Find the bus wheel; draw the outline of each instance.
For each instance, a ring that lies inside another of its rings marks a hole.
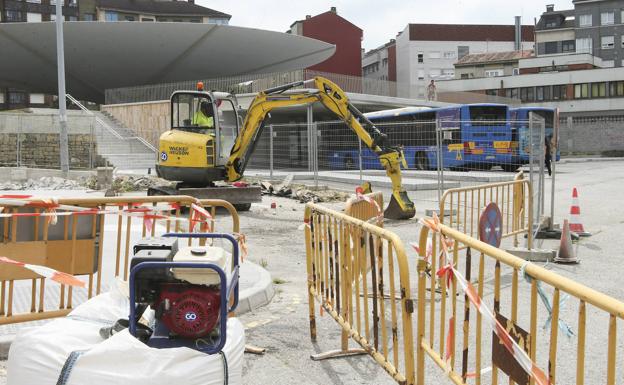
[[[514,172],[518,170],[519,169],[519,165],[515,164],[502,164],[501,166],[504,171],[507,172]]]
[[[429,170],[429,162],[424,152],[417,152],[415,158],[415,163],[416,169],[421,170]]]
[[[353,169],[355,168],[354,165],[355,165],[353,159],[350,157],[346,157],[344,160],[344,169],[347,170]]]

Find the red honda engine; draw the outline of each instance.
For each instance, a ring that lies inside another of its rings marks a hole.
[[[194,339],[204,337],[212,332],[220,318],[220,294],[219,289],[205,286],[184,284],[166,284],[162,286],[156,308],[162,311],[160,318],[167,328],[176,335],[186,338],[190,338]]]

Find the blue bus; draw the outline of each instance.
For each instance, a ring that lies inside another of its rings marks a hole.
[[[521,107],[510,109],[511,129],[511,152],[508,171],[515,171],[522,165],[529,163],[530,156],[529,152],[530,148],[529,131],[529,113],[532,112],[545,120],[545,140],[549,140],[554,144],[553,137],[556,134],[554,129],[556,122],[557,116],[555,108],[537,107]],[[556,160],[560,160],[560,153],[557,148]]]
[[[486,169],[496,165],[502,165],[509,160],[511,133],[509,122],[509,110],[506,105],[494,104],[469,104],[438,108],[408,108],[389,110],[365,114],[380,130],[386,134],[391,145],[403,146],[405,157],[409,168],[424,170],[436,169],[438,165],[436,146],[436,119],[440,122],[442,133],[442,158],[444,168],[455,170],[464,170],[470,168]],[[330,168],[335,169],[358,168],[358,148],[338,148],[328,153]],[[382,169],[376,156],[370,149],[362,148],[362,168],[367,169]]]

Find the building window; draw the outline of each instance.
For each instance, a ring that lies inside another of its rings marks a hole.
[[[135,17],[133,16],[125,16],[125,21],[135,21]]]
[[[6,10],[5,12],[5,16],[4,20],[7,22],[20,22],[24,21],[24,16],[22,12],[13,10]]]
[[[624,81],[619,81],[615,82],[610,82],[609,87],[610,85],[610,96],[613,97],[624,97]]]
[[[387,58],[383,58],[385,59],[382,59],[382,67],[386,67],[388,63],[388,59]]]
[[[457,53],[458,51],[458,59],[460,59],[469,54],[469,46],[458,46]]]
[[[90,13],[87,13],[83,14],[83,20],[86,21],[94,21],[95,19],[95,15]]]
[[[454,59],[456,56],[456,52],[454,51],[446,51],[443,53],[443,57],[446,59]]]
[[[26,14],[27,18],[26,19],[27,22],[41,22],[42,20],[42,15],[39,13],[30,13],[30,12]]]
[[[429,51],[428,57],[431,59],[439,59],[441,56],[439,51],[431,51],[430,53]]]
[[[199,19],[190,19],[190,22],[195,23],[200,23],[203,22]]]
[[[486,70],[485,73],[485,77],[494,77],[503,76],[504,74],[504,73],[503,69],[496,69],[494,70]]]
[[[460,76],[461,79],[469,79],[469,74],[467,73],[462,73]]]
[[[424,78],[424,70],[418,70],[417,77],[418,75],[418,80],[423,80]]]
[[[152,18],[141,18],[141,21],[144,22],[154,22],[154,19]]]
[[[78,21],[78,20],[77,16],[68,16],[68,21]]]
[[[601,39],[601,48],[604,49],[613,49],[614,47],[614,36],[612,35],[610,36],[602,36]]]
[[[565,40],[567,41],[562,41],[562,52],[574,52],[575,50],[575,41],[573,40]]]
[[[524,102],[533,102],[534,100],[534,89],[535,88],[531,87],[520,88],[520,99]]]
[[[442,75],[453,77],[455,74],[455,70],[453,69],[443,69],[442,71]]]
[[[492,90],[487,90],[485,91],[486,95],[493,96],[497,96],[498,94],[496,89],[490,89]]]
[[[67,4],[71,7],[77,7],[78,5],[77,0],[69,0],[69,4]]]
[[[9,91],[7,97],[8,95],[8,102],[9,104],[22,105],[26,104],[26,93],[19,91]]]
[[[549,99],[545,97],[545,88],[548,88],[543,86],[538,86],[537,88],[536,86],[535,98],[536,96],[536,101],[542,101],[547,100]]]
[[[589,84],[585,83],[581,84],[575,84],[574,87],[574,98],[577,99],[588,98],[589,96]]]
[[[612,11],[608,11],[610,12],[602,12],[601,15],[601,25],[613,25],[614,23],[614,12]]]
[[[40,5],[41,1],[41,0],[27,0],[28,2],[33,3],[39,3]]]
[[[441,69],[438,69],[434,68],[429,71],[429,77],[432,78],[437,78],[441,73]]]
[[[418,56],[418,63],[423,63],[424,61],[424,54],[422,53],[418,53],[417,58]]]
[[[602,65],[603,68],[611,68],[615,66],[615,61],[613,60],[603,60]]]
[[[515,76],[520,74],[519,68],[513,68],[512,72],[512,76],[513,75]]]
[[[567,97],[567,85],[554,85],[552,91],[552,99],[555,100],[565,100]]]
[[[558,43],[556,42],[546,42],[545,45],[545,54],[554,54],[558,53],[558,46],[557,48]]]
[[[546,28],[555,28],[558,26],[558,22],[557,19],[553,18],[550,18],[546,20]]]
[[[34,94],[30,94],[29,98],[30,104],[44,104],[45,101],[44,94],[40,94],[32,93]]]
[[[577,39],[576,40],[576,53],[592,53],[592,38],[579,38]]]
[[[603,98],[607,96],[606,91],[606,85],[605,81],[600,83],[592,83],[591,88],[591,97],[594,98]]]
[[[590,14],[586,14],[584,15],[580,15],[579,18],[579,26],[582,27],[591,27],[592,25],[592,15]]]
[[[117,12],[107,11],[105,13],[105,21],[108,22],[113,22],[118,21],[118,14]]]

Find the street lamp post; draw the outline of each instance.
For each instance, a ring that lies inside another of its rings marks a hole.
[[[69,172],[68,134],[67,129],[66,100],[65,79],[64,49],[63,30],[63,19],[62,6],[65,0],[56,0],[56,33],[57,55],[58,90],[59,113],[60,133],[60,161],[61,171],[65,173]]]

